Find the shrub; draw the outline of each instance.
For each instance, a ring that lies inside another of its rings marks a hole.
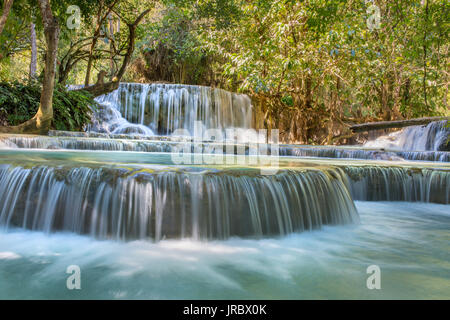
[[[51,128],[59,130],[78,131],[90,122],[90,117],[94,107],[96,109],[96,104],[91,95],[85,91],[71,91],[62,86],[56,85],[53,97],[53,107],[54,117]],[[17,125],[33,117],[39,106],[41,91],[40,83],[24,84],[18,82],[8,83],[3,83],[0,83],[0,119],[4,119],[10,125]]]

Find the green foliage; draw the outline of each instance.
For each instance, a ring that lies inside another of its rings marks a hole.
[[[225,29],[238,26],[238,23],[241,18],[242,11],[241,8],[241,4],[239,0],[203,0],[195,2],[196,9],[195,14],[196,18],[200,20],[207,18],[209,23],[208,25],[216,29]],[[256,1],[260,8],[265,5],[266,1]]]
[[[86,91],[68,91],[63,87],[57,86],[54,92],[53,99],[54,117],[52,125],[54,129],[60,130],[79,131],[90,122],[90,117],[92,110],[96,105],[91,96]],[[0,85],[0,116],[7,119],[8,125],[17,125],[33,117],[38,109],[40,100],[41,88],[39,84],[35,83],[27,85],[17,82],[11,84],[2,82]]]
[[[0,35],[0,61],[29,48],[29,42],[28,38],[29,30],[29,24],[31,20],[31,14],[32,10],[27,0],[15,0],[7,18],[5,26],[2,33]],[[0,12],[2,12],[1,4],[0,6]]]
[[[54,115],[53,125],[55,129],[60,130],[79,131],[90,122],[90,117],[93,110],[97,106],[91,95],[85,91],[75,91],[67,90],[59,85],[55,91],[53,97],[54,97],[53,101]]]
[[[448,112],[448,73],[444,72],[448,67],[448,21],[449,1],[429,0],[375,1],[380,10],[380,27],[371,31],[368,26],[368,8],[373,3],[365,1],[323,0],[296,1],[276,0],[241,1],[238,24],[222,30],[211,28],[200,33],[203,45],[209,53],[219,55],[225,62],[217,67],[227,80],[223,85],[245,92],[264,102],[266,120],[274,119],[273,125],[279,128],[283,126],[279,121],[283,117],[289,122],[298,115],[298,119],[309,121],[305,126],[319,130],[324,127],[323,123],[344,120],[360,121],[430,116]]]
[[[284,103],[288,106],[293,106],[294,104],[294,102],[292,96],[288,95],[286,95],[282,97],[281,100]]]
[[[449,98],[449,38],[448,27],[450,4],[444,0],[359,1],[335,0],[160,0],[119,0],[114,10],[113,21],[121,24],[107,39],[108,21],[103,21],[101,37],[92,54],[93,64],[92,79],[98,70],[112,69],[116,71],[125,52],[128,35],[126,24],[132,22],[143,9],[155,5],[154,9],[136,30],[136,53],[130,69],[124,77],[125,81],[165,81],[179,83],[210,85],[250,94],[264,117],[264,125],[303,136],[300,140],[322,142],[324,134],[330,142],[334,134],[332,128],[345,123],[449,114],[448,104]],[[99,11],[101,3],[106,6],[116,0],[73,0],[52,1],[52,9],[61,26],[58,59],[60,80],[78,84],[84,80],[91,38],[96,27],[96,15],[106,11],[105,6]],[[42,72],[42,59],[45,47],[40,16],[36,0],[15,0],[12,11],[0,40],[0,79],[7,81],[27,79],[26,65],[29,49],[28,34],[30,21],[36,22],[39,55],[38,74]],[[59,96],[63,91],[59,89],[55,96],[55,128],[79,128],[84,121],[76,118],[86,110],[75,110],[73,114],[67,109],[85,105],[81,97],[73,97],[74,92]],[[13,124],[32,117],[38,103],[30,101],[25,103],[36,107],[25,108],[18,104],[7,113]],[[69,30],[66,26],[68,5],[78,5],[81,10],[82,23],[79,29]],[[380,8],[380,27],[373,29],[368,26],[372,4]],[[31,96],[35,98],[39,96],[36,91]]]
[[[27,86],[18,82],[12,84],[6,83],[0,83],[0,112],[7,120],[10,125],[17,125],[31,118],[36,112],[39,106],[40,92],[40,87],[35,85]]]
[[[145,61],[145,65],[141,71],[145,74],[147,81],[166,81],[180,83],[200,84],[204,83],[209,71],[209,57],[202,48],[197,36],[197,31],[195,23],[193,21],[193,13],[186,9],[169,6],[164,12],[161,20],[147,25],[146,30],[147,36],[138,44],[138,49],[140,49]]]

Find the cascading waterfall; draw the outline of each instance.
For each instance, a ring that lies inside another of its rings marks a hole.
[[[285,171],[273,176],[261,176],[257,170],[198,173],[174,171],[156,172],[148,169],[96,168],[83,167],[75,168],[41,166],[30,168],[0,165],[0,203],[4,203],[0,210],[0,225],[7,227],[20,227],[36,230],[50,231],[61,230],[91,235],[98,238],[133,239],[191,238],[198,239],[224,239],[234,236],[249,237],[275,236],[319,228],[323,225],[353,223],[358,221],[358,215],[343,178],[334,170]]]
[[[198,239],[225,239],[233,236],[248,237],[277,236],[319,228],[325,225],[355,223],[359,219],[352,200],[377,201],[409,201],[432,202],[446,204],[450,203],[450,173],[447,169],[390,167],[361,165],[313,166],[280,170],[276,175],[264,176],[255,168],[210,169],[142,167],[86,165],[22,165],[1,164],[0,171],[0,225],[7,228],[18,227],[49,232],[59,230],[91,235],[98,238],[131,239],[193,238]]]
[[[396,152],[396,154],[404,159],[410,160],[421,161],[431,161],[446,162],[450,162],[450,152],[446,151],[398,151],[400,152]]]
[[[449,139],[450,135],[450,126],[448,125],[448,121],[442,120],[444,121],[438,121],[432,122],[425,126],[412,126],[385,136],[380,137],[375,140],[366,142],[363,146],[368,147],[398,149],[406,151],[450,151],[450,143]]]
[[[105,102],[97,106],[93,114],[92,123],[88,126],[88,130],[96,132],[104,133],[119,134],[132,134],[137,135],[150,136],[154,135],[153,131],[149,128],[141,124],[137,124],[131,123],[124,118],[120,112],[111,102]]]
[[[118,90],[98,99],[100,103],[90,128],[83,132],[50,131],[48,136],[0,134],[0,298],[54,298],[59,299],[138,298],[242,299],[269,298],[336,298],[379,298],[380,290],[366,290],[366,271],[368,265],[381,265],[383,272],[383,297],[417,298],[429,291],[430,297],[445,298],[449,295],[445,285],[448,278],[448,243],[450,191],[450,152],[405,150],[395,146],[377,148],[346,146],[263,145],[262,150],[270,150],[270,156],[254,156],[255,141],[240,133],[251,126],[251,106],[248,98],[220,90],[194,86],[121,84]],[[82,290],[66,290],[68,266],[79,266],[82,271]],[[202,128],[221,133],[225,129],[238,127],[233,138],[213,138],[204,133],[202,140],[192,127],[198,119]],[[431,125],[422,148],[436,149],[443,137],[441,127]],[[211,152],[227,154],[220,162],[212,162]],[[182,135],[176,129],[186,129]]]
[[[116,91],[98,98],[99,108],[95,111],[93,121],[86,132],[73,133],[53,131],[47,136],[15,135],[0,135],[0,149],[4,149],[0,166],[0,226],[7,228],[18,227],[49,232],[59,230],[91,235],[98,238],[129,239],[191,238],[198,239],[226,239],[234,236],[249,237],[277,236],[319,228],[325,225],[356,223],[359,219],[353,200],[372,201],[415,201],[448,204],[450,200],[450,176],[447,164],[420,164],[415,168],[403,159],[448,162],[450,153],[442,150],[448,136],[448,129],[443,122],[432,123],[425,127],[408,128],[387,139],[392,143],[379,149],[342,146],[338,147],[279,145],[280,155],[286,157],[277,174],[269,176],[262,175],[255,167],[199,166],[188,167],[175,165],[169,158],[182,144],[188,151],[209,153],[218,141],[194,141],[195,123],[200,121],[202,129],[226,129],[231,128],[252,129],[252,107],[249,97],[217,89],[198,86],[163,84],[132,84],[122,83]],[[392,166],[383,161],[381,165],[354,160],[344,163],[317,160],[296,160],[303,157],[352,158],[396,161]],[[244,142],[228,141],[221,147],[225,154],[231,144],[234,155],[242,145],[245,154],[249,154],[249,147]],[[65,151],[27,151],[37,162],[26,159],[22,151],[8,149],[65,149]],[[92,156],[89,152],[67,150],[114,151]],[[185,129],[186,135],[173,135],[178,129]]]
[[[427,161],[450,162],[450,152],[440,151],[405,151],[378,149],[372,150],[366,149],[346,148],[345,146],[339,147],[319,147],[292,146],[286,145],[288,146],[280,146],[280,155],[284,156],[307,157],[343,158],[386,160],[406,160]]]
[[[450,172],[447,170],[440,170],[423,168],[421,169],[415,168],[393,167],[371,166],[360,167],[358,166],[349,166],[342,169],[348,177],[350,182],[349,186],[350,192],[354,200],[371,201],[389,201],[430,202],[446,204],[450,204]]]
[[[0,135],[0,148],[53,149],[88,150],[119,151],[154,152],[175,152],[177,147],[183,142],[191,143],[191,139],[178,139],[175,137],[151,137],[119,135],[93,134],[95,133],[81,134],[73,134],[61,135],[62,133],[51,132],[54,134],[59,134],[61,136],[38,136],[16,135]],[[342,146],[332,147],[279,145],[279,156],[334,158],[361,159],[392,160],[405,160],[450,162],[450,152],[440,151],[403,151],[376,149],[365,149]],[[206,142],[196,142],[203,150],[214,144]],[[227,144],[224,144],[223,148],[224,154],[227,150]],[[238,148],[234,148],[235,152]]]
[[[9,141],[9,139],[4,139],[7,141],[2,141],[0,138],[0,149],[4,149],[13,148],[11,147],[17,148],[18,146],[14,143]]]
[[[65,137],[31,136],[25,136],[10,135],[6,136],[0,137],[0,143],[3,143],[5,147],[14,148],[37,149],[59,149],[84,150],[122,151],[163,152],[172,152],[172,147],[176,142],[154,141],[123,139],[95,138]]]
[[[159,152],[173,152],[178,143],[183,141],[190,142],[195,134],[195,125],[200,123],[202,131],[213,128],[221,130],[231,128],[246,130],[252,128],[252,108],[250,99],[246,96],[208,87],[187,85],[121,83],[118,89],[96,99],[99,105],[94,114],[93,120],[84,133],[51,131],[50,137],[18,135],[0,135],[0,148],[62,149],[120,151]],[[444,120],[424,126],[411,127],[376,140],[367,142],[364,147],[344,146],[337,147],[321,146],[280,145],[279,152],[280,156],[388,160],[394,161],[404,160],[449,162],[448,141],[449,131]],[[245,143],[247,138],[237,130],[233,138],[226,137],[227,144]],[[210,145],[208,141],[202,141],[200,150],[206,150]],[[179,129],[184,129],[183,135],[172,135]],[[254,136],[259,140],[263,136]]]
[[[195,122],[200,121],[205,129],[214,128],[218,129],[235,128],[252,128],[252,108],[249,96],[232,93],[221,89],[201,86],[170,84],[149,84],[121,83],[117,90],[96,99],[100,105],[99,110],[95,112],[94,123],[88,129],[89,131],[111,133],[124,133],[150,135],[159,134],[169,135],[178,129],[185,129],[190,135],[194,135]],[[150,130],[145,131],[144,127]]]

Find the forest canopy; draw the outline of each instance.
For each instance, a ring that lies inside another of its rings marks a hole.
[[[308,0],[302,1],[272,0],[104,0],[98,1],[84,0],[58,1],[36,0],[3,0],[1,6],[0,35],[0,79],[2,91],[14,84],[22,86],[45,86],[45,68],[48,58],[49,40],[41,4],[48,2],[59,30],[55,59],[54,81],[59,91],[70,85],[90,86],[88,98],[115,89],[118,82],[168,82],[211,86],[248,94],[252,98],[257,114],[257,127],[280,129],[281,140],[308,143],[338,143],[347,137],[349,125],[369,121],[406,119],[427,116],[449,115],[449,2],[444,0],[355,1],[337,0]],[[0,120],[12,126],[10,111],[0,106]],[[31,117],[31,105],[24,107]]]

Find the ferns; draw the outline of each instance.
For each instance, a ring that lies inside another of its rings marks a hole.
[[[96,104],[91,95],[84,91],[68,91],[65,87],[57,85],[55,88],[53,98],[53,109],[54,117],[52,127],[57,130],[78,131],[90,122],[90,116],[94,108],[96,108]],[[0,85],[0,118],[5,119],[9,125],[17,125],[33,117],[39,107],[41,88],[39,83],[23,84],[18,82],[10,83],[1,82]]]

